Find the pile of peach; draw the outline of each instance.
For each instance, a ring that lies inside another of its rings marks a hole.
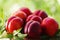
[[[22,27],[22,31],[25,35],[26,34],[30,37],[34,38],[38,37],[42,34],[45,34],[52,37],[53,36],[55,35],[58,30],[58,24],[55,20],[55,19],[48,17],[48,16],[45,11],[41,10],[37,10],[33,12],[29,11],[31,10],[25,7],[24,7],[22,8],[21,8],[11,15],[11,17],[7,20],[6,25],[6,31],[9,33],[13,33],[15,29],[16,30],[21,29]]]

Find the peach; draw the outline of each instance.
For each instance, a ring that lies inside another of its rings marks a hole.
[[[23,20],[21,18],[17,17],[15,18],[11,17],[8,21],[7,24],[6,29],[8,33],[13,33],[14,30],[17,30],[21,28],[23,24]],[[12,19],[11,20],[11,18],[12,18]]]
[[[30,21],[30,19],[35,15],[29,15],[26,20],[26,22]]]
[[[39,16],[43,19],[49,16],[47,14],[45,11],[41,10],[37,10],[32,14],[35,15]]]
[[[34,38],[39,36],[41,32],[41,30],[40,23],[36,21],[31,21],[27,22],[27,24],[25,26],[24,32],[30,36],[30,37]]]
[[[18,10],[17,12],[16,10],[16,12],[12,14],[12,16],[16,16],[22,18],[24,20],[26,20],[27,16],[23,11]]]
[[[44,28],[43,32],[44,30],[46,34],[52,37],[53,36],[55,35],[58,30],[58,23],[52,18],[46,17],[48,18],[46,18],[42,21],[42,25],[41,23],[43,30]]]
[[[26,20],[27,22],[31,20],[37,21],[41,23],[42,22],[42,18],[38,16],[34,15],[29,15]]]
[[[8,32],[8,28],[9,22],[13,19],[17,17],[13,16],[11,17],[10,17],[6,23],[5,27],[6,25],[6,29]]]
[[[22,7],[20,10],[26,13],[28,17],[30,14],[32,14],[32,13],[29,8],[25,7]]]

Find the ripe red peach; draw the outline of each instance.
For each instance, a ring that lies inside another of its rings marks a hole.
[[[43,20],[41,26],[42,24],[42,27],[47,35],[51,36],[51,37],[55,35],[58,30],[58,23],[52,18],[46,17],[48,18],[46,18]]]
[[[8,28],[9,22],[13,19],[17,17],[14,16],[10,17],[7,21],[5,27],[6,25],[6,29],[8,32]]]
[[[31,20],[37,21],[41,23],[42,22],[42,18],[38,16],[34,15],[29,15],[26,20],[27,22]]]
[[[28,28],[31,22],[32,23],[34,21],[30,21],[28,22],[27,22],[24,29],[24,33],[28,34],[26,33],[28,33]]]
[[[40,10],[36,10],[32,13],[35,15],[40,15],[38,14],[42,11]]]
[[[35,15],[29,15],[26,20],[26,22],[30,21],[30,19]]]
[[[16,12],[12,14],[12,16],[16,16],[22,18],[24,20],[26,20],[27,16],[23,11],[18,10],[17,12],[16,10]]]
[[[36,21],[31,21],[27,22],[27,24],[25,26],[24,32],[30,36],[30,37],[34,38],[39,36],[41,32],[41,30],[40,23]]]
[[[45,11],[41,10],[37,10],[32,14],[35,15],[39,16],[43,19],[49,16],[47,14]]]
[[[32,14],[32,13],[29,8],[25,7],[22,7],[20,10],[26,13],[28,17],[30,14]]]
[[[21,18],[17,17],[12,19],[9,21],[8,19],[9,23],[7,23],[6,29],[8,33],[13,33],[14,30],[17,30],[21,28],[23,24],[23,20]]]

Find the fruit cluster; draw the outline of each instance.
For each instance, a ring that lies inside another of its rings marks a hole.
[[[16,30],[17,30],[21,28],[22,28],[23,33],[28,35],[29,37],[34,38],[38,37],[42,34],[45,34],[51,37],[55,35],[58,30],[58,26],[59,26],[57,22],[52,18],[48,17],[48,16],[45,11],[41,10],[36,10],[35,12],[31,12],[28,8],[24,7],[18,10],[14,13],[13,13],[9,19],[7,20],[6,25],[6,31],[9,33],[13,33],[15,29]]]

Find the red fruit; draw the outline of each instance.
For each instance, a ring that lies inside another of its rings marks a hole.
[[[26,20],[27,22],[31,20],[37,21],[41,23],[42,22],[42,18],[38,16],[34,15],[29,15],[31,16],[28,16]]]
[[[24,20],[25,20],[27,16],[23,11],[19,11],[19,10],[12,15],[12,16],[16,16],[22,18]]]
[[[29,15],[26,20],[26,22],[30,21],[30,19],[35,15]]]
[[[42,10],[36,10],[36,12],[35,10],[33,14],[35,15],[39,15],[41,11]]]
[[[42,21],[42,27],[46,33],[47,34],[52,37],[53,36],[55,35],[58,30],[58,23],[53,19],[48,17],[46,18]]]
[[[17,30],[21,28],[23,23],[23,20],[20,18],[19,17],[13,18],[12,17],[8,20],[9,22],[7,22],[7,26],[6,26],[6,29],[8,33],[13,33],[14,30]],[[12,19],[11,19],[12,18]],[[10,21],[9,20],[10,20]]]
[[[25,26],[24,33],[28,34],[26,33],[28,33],[28,28],[31,22],[32,23],[34,21],[30,21],[28,22],[27,22]]]
[[[39,36],[41,32],[40,23],[36,21],[31,21],[27,22],[27,24],[25,26],[24,32],[30,36],[30,37],[35,38],[33,37],[38,37]]]
[[[17,17],[14,16],[12,17],[10,17],[6,23],[5,27],[6,25],[6,29],[8,32],[8,28],[9,22],[13,19]]]
[[[28,17],[31,13],[32,15],[32,13],[28,8],[24,7],[22,7],[20,10],[26,13]]]
[[[39,16],[43,19],[49,16],[43,11],[41,10],[37,10],[32,14]]]

